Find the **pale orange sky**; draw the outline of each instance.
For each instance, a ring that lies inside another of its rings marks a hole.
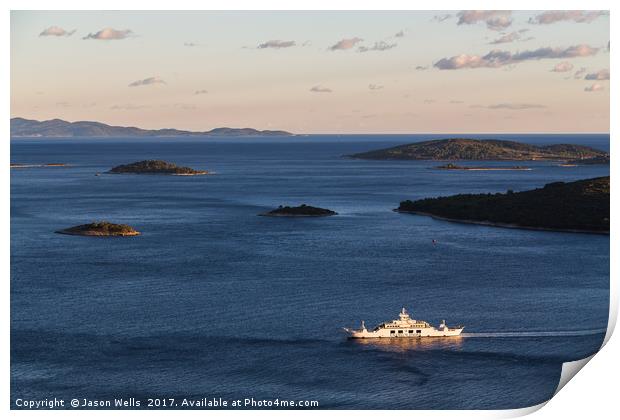
[[[297,133],[382,133],[551,132],[609,132],[609,17],[601,12],[410,12],[71,12],[49,12],[13,12],[11,16],[11,116],[37,119],[94,120],[116,125],[203,130],[223,126],[286,130]]]

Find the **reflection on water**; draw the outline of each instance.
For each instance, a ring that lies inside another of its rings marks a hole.
[[[426,337],[422,338],[418,337],[406,338],[375,338],[355,339],[349,340],[355,345],[366,346],[375,349],[392,352],[397,352],[420,351],[441,349],[442,350],[457,350],[462,347],[464,339],[459,336],[454,337]]]

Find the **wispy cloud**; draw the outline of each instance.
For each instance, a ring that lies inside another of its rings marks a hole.
[[[584,90],[584,91],[589,92],[593,92],[600,91],[604,90],[604,86],[598,83],[594,83],[593,85],[585,87]]]
[[[587,74],[585,77],[585,80],[609,80],[610,78],[610,70],[608,69],[603,69],[596,72]]]
[[[339,41],[335,44],[328,48],[328,50],[332,51],[341,50],[347,50],[353,48],[358,43],[363,41],[363,39],[356,37],[353,38],[343,39]]]
[[[202,44],[193,42],[184,42],[183,46],[192,48],[195,47],[202,47],[206,46],[206,44]]]
[[[163,80],[157,77],[151,77],[144,79],[135,81],[129,84],[128,87],[134,87],[150,85],[161,84],[165,84],[167,83]]]
[[[415,69],[417,71],[423,71],[428,69],[428,66],[416,66]]]
[[[496,39],[490,42],[490,44],[495,44],[510,43],[520,39],[521,37],[520,33],[518,32],[512,32],[504,34],[503,35]]]
[[[471,24],[475,24],[480,22],[484,22],[489,30],[502,30],[508,27],[512,24],[511,11],[474,10],[467,10],[457,13],[458,20],[456,25]]]
[[[68,31],[60,27],[56,26],[50,26],[42,31],[39,35],[40,37],[45,36],[54,36],[59,37],[66,36],[70,36],[75,33],[75,30]]]
[[[401,30],[395,34],[394,33],[394,37],[399,38],[401,38],[405,36],[405,32],[402,30]]]
[[[371,90],[380,90],[384,88],[384,86],[383,85],[369,84],[368,87]]]
[[[118,30],[110,28],[105,28],[95,33],[90,33],[82,39],[86,40],[90,39],[99,40],[121,40],[129,37],[133,35],[132,31],[128,29],[124,30]]]
[[[483,56],[462,54],[460,55],[441,59],[433,65],[440,70],[450,70],[470,68],[496,68],[526,61],[546,59],[558,59],[590,56],[596,54],[600,49],[584,44],[563,48],[553,48],[549,47],[523,51],[514,54],[508,51],[493,50]]]
[[[536,24],[551,24],[563,21],[571,21],[579,23],[589,23],[601,16],[609,15],[607,11],[566,10],[562,11],[556,10],[558,11],[546,11],[529,19],[529,23]]]
[[[538,109],[542,109],[547,107],[545,105],[528,103],[497,103],[499,104],[483,105],[471,105],[470,108],[481,108],[495,110],[519,110]]]
[[[570,63],[565,61],[557,64],[551,69],[551,72],[556,72],[561,73],[570,71],[575,67]]]
[[[395,43],[390,44],[384,41],[374,42],[376,43],[372,46],[368,47],[364,46],[360,46],[357,50],[359,52],[380,51],[385,51],[396,47],[398,45]]]
[[[582,67],[575,72],[573,77],[576,79],[578,79],[580,78],[586,73],[587,69],[586,67]]]
[[[441,23],[454,16],[451,14],[439,14],[441,15],[436,15],[430,20]]]
[[[265,49],[269,48],[276,49],[287,48],[292,47],[296,45],[295,41],[268,40],[269,41],[259,44],[257,48],[260,49]]]
[[[180,103],[176,103],[172,105],[174,106],[172,107],[184,110],[195,110],[199,108],[194,104]]]
[[[311,88],[310,91],[316,93],[332,93],[332,89],[325,87],[324,87],[320,85],[316,85]]]
[[[114,105],[109,108],[112,110],[136,110],[141,109],[150,108],[150,106],[146,105],[126,104],[121,104],[117,105]]]
[[[209,92],[206,90],[202,89],[200,90],[196,90],[194,93],[194,95],[201,95],[206,94]]]

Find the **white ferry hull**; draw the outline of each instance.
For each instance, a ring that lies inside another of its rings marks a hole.
[[[464,328],[451,328],[443,330],[439,330],[432,328],[417,330],[397,330],[393,333],[388,330],[371,331],[357,330],[346,330],[349,334],[349,338],[354,339],[383,338],[407,338],[430,337],[451,337],[460,336]]]

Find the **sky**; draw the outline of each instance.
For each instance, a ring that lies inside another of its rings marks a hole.
[[[12,11],[11,16],[11,116],[42,120],[58,118],[70,121],[86,120],[152,129],[173,128],[201,131],[223,126],[287,130],[298,134],[357,133],[528,133],[609,132],[609,14],[603,11],[294,11],[161,11]]]

